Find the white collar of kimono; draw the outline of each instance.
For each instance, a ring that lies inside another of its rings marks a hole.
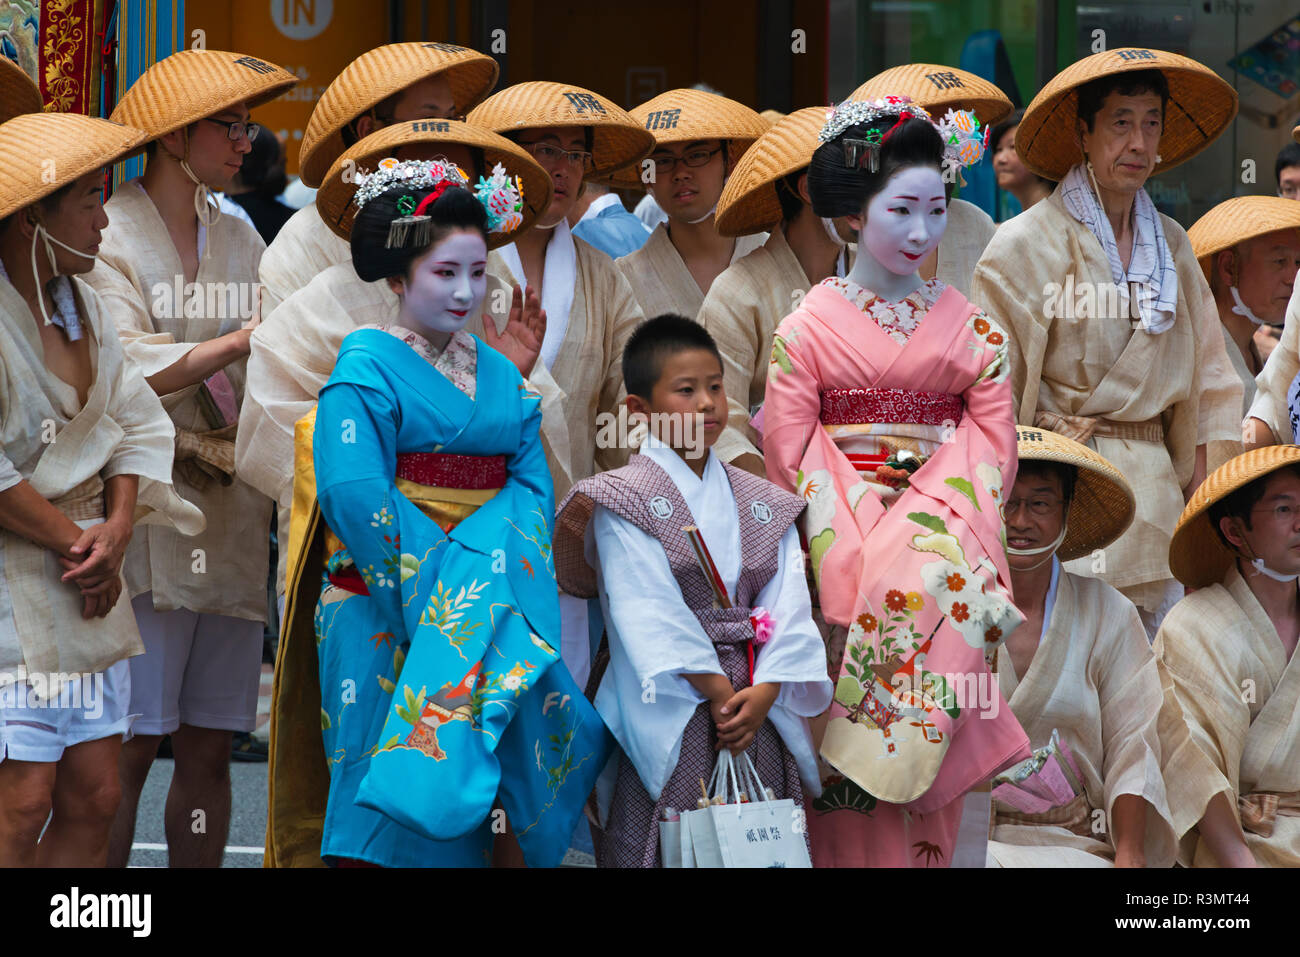
[[[196,255],[199,260],[203,259],[206,248],[207,232],[208,226],[215,223],[220,214],[220,208],[217,194],[209,193],[209,202],[218,207],[218,216],[212,219],[210,223],[206,222],[203,216],[198,216],[198,226],[196,248]],[[130,181],[130,185],[135,185],[147,199],[148,195],[143,185],[142,178],[138,177]]]
[[[1123,267],[1112,227],[1103,207],[1086,163],[1080,163],[1069,169],[1059,188],[1063,202],[1070,215],[1092,232],[1106,254],[1110,267],[1112,280],[1119,289],[1121,305],[1127,314],[1129,310],[1130,283],[1139,283],[1139,312],[1143,328],[1148,334],[1159,334],[1171,328],[1175,322],[1178,293],[1177,271],[1158,213],[1145,189],[1138,189],[1133,206],[1133,245],[1127,272]],[[1158,290],[1153,296],[1149,290],[1153,288]]]
[[[82,327],[76,307],[70,280],[67,275],[55,275],[50,289],[54,303],[53,317],[46,312],[44,304],[44,292],[37,278],[38,299],[43,320],[62,329],[70,341],[77,341],[83,336]],[[36,241],[44,238],[46,251],[52,266],[56,268],[54,255],[49,246],[50,242],[86,258],[95,258],[72,248],[52,237],[39,223],[33,238],[32,255],[32,276],[37,277],[36,266]],[[0,260],[0,278],[11,285],[13,284]]]
[[[647,435],[640,448],[640,453],[646,455],[663,468],[679,487],[690,487],[710,480],[714,477],[712,473],[719,469],[716,458],[710,449],[704,452],[708,458],[703,475],[698,477],[688,464],[668,445],[652,434]]]
[[[576,266],[576,247],[567,221],[562,219],[553,229],[546,247],[541,295],[541,307],[546,311],[547,325],[540,356],[546,368],[550,369],[558,353],[566,332],[574,297],[577,279]],[[527,281],[515,243],[511,243],[500,248],[499,252],[517,284],[526,287]]]

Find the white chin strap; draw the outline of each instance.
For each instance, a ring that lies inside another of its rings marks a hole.
[[[196,185],[194,200],[195,212],[200,223],[206,228],[211,228],[220,218],[222,214],[219,203],[210,187],[198,178],[186,160],[179,160],[180,167]]]
[[[687,220],[688,223],[693,224],[701,223],[713,216],[717,208],[716,204],[703,216],[695,220]]]
[[[1285,575],[1277,572],[1267,567],[1262,558],[1257,558],[1249,562],[1255,570],[1253,574],[1261,574],[1277,582],[1285,583],[1294,581],[1300,577],[1300,573],[1296,574]]]
[[[1024,570],[1032,570],[1040,567],[1048,561],[1063,542],[1068,532],[1068,523],[1064,523],[1061,531],[1055,540],[1050,544],[1036,548],[1028,549],[1021,549],[1009,547],[1005,549],[1007,554],[1019,557],[1031,557],[1046,554],[1045,559]]]
[[[1243,301],[1236,286],[1233,286],[1229,288],[1236,305],[1232,308],[1231,312],[1238,315],[1244,316],[1257,326],[1263,326],[1268,324],[1265,321],[1257,317],[1253,312]]]
[[[33,279],[37,287],[39,307],[45,325],[55,324],[69,333],[73,332],[65,328],[62,322],[50,317],[45,305],[43,293],[43,285],[40,280],[37,265],[37,240],[43,242],[53,276],[60,276],[55,255],[51,245],[52,243],[80,257],[94,261],[97,257],[67,245],[52,236],[41,224],[36,223],[31,248],[31,263]],[[69,336],[74,339],[80,336]]]
[[[847,241],[840,235],[835,226],[833,219],[825,217],[818,217],[821,223],[831,241],[841,248],[847,245]]]

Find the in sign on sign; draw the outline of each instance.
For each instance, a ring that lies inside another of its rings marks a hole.
[[[331,22],[333,10],[333,0],[270,0],[271,16],[276,27],[285,37],[295,40],[306,40],[318,36]]]

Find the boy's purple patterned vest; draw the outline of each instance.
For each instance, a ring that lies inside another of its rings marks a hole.
[[[671,477],[651,458],[633,454],[627,466],[577,482],[558,509],[554,538],[557,581],[563,590],[583,598],[596,595],[595,574],[584,558],[584,532],[596,505],[604,506],[658,540],[663,546],[684,599],[714,642],[737,643],[753,637],[749,618],[753,603],[764,586],[778,573],[780,539],[805,507],[803,499],[743,470],[724,464],[736,503],[740,529],[742,563],[732,609],[715,608],[713,591],[682,528],[697,523]]]

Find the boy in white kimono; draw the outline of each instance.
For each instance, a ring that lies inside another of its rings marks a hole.
[[[177,430],[176,484],[183,497],[202,508],[209,525],[202,536],[183,540],[167,529],[153,529],[134,538],[124,568],[146,653],[132,661],[132,709],[140,714],[136,737],[123,748],[121,801],[109,861],[123,867],[129,856],[139,795],[163,735],[171,734],[176,765],[165,816],[171,866],[220,866],[230,817],[229,765],[232,733],[255,729],[261,666],[272,502],[234,475],[234,441],[256,301],[258,261],[265,245],[252,226],[219,213],[211,203],[211,190],[229,184],[258,130],[250,120],[249,107],[281,94],[297,82],[290,72],[256,59],[222,51],[186,50],[158,62],[137,81],[114,110],[113,119],[145,130],[153,137],[144,176],[121,185],[107,205],[110,220],[101,261],[88,278],[114,315],[124,347],[165,405]],[[194,811],[206,814],[206,830],[192,828]]]
[[[995,661],[1000,688],[1034,748],[1055,754],[1060,767],[1078,770],[1082,777],[1060,793],[1051,807],[1040,807],[1033,795],[1019,794],[1016,784],[994,783],[994,829],[988,846],[991,867],[1171,867],[1177,849],[1162,777],[1157,727],[1160,708],[1159,676],[1144,630],[1133,604],[1105,582],[1064,572],[1060,562],[1086,555],[1097,559],[1133,518],[1133,496],[1123,478],[1108,462],[1078,443],[1045,430],[1021,427],[1018,432],[1019,474],[1005,505],[1008,557],[1016,602],[1027,620],[1008,636]]]
[[[598,791],[603,833],[597,840],[599,866],[655,867],[660,861],[657,823],[666,807],[692,809],[721,748],[750,753],[763,784],[800,807],[805,792],[821,792],[808,719],[829,705],[832,689],[826,674],[824,646],[813,622],[795,520],[805,503],[762,479],[720,462],[709,449],[726,424],[727,408],[720,357],[706,331],[683,317],[666,315],[643,324],[629,341],[623,361],[631,411],[648,419],[653,432],[627,466],[578,483],[558,511],[555,536],[557,579],[568,592],[586,597],[599,590],[609,644],[609,667],[601,677],[595,705],[623,750],[609,765]],[[688,527],[697,526],[708,559],[700,557],[688,540]]]
[[[137,517],[173,523],[185,533],[201,531],[204,517],[171,489],[173,427],[136,366],[125,359],[113,324],[97,294],[77,277],[92,268],[107,219],[101,206],[105,165],[139,150],[141,133],[76,114],[34,113],[0,125],[0,139],[10,150],[0,191],[0,866],[104,866],[110,828],[118,802],[118,757],[132,723],[130,658],[143,650],[128,602],[122,599],[121,566]]]
[[[1154,643],[1164,693],[1160,724],[1165,774],[1175,829],[1181,839],[1179,862],[1188,867],[1300,866],[1300,669],[1295,652],[1300,625],[1300,601],[1296,581],[1300,571],[1300,447],[1272,446],[1236,457],[1207,478],[1184,510],[1170,547],[1170,566],[1183,583],[1194,590],[1169,613]]]

